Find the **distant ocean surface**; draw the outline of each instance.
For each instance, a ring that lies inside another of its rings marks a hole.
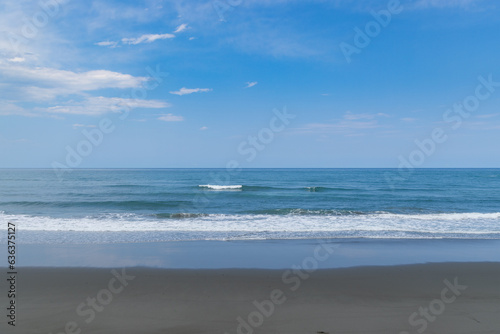
[[[322,238],[389,239],[500,239],[500,169],[420,169],[407,174],[396,182],[397,170],[371,169],[251,169],[229,172],[224,169],[208,169],[74,170],[65,174],[61,181],[52,170],[4,169],[0,171],[0,223],[5,227],[9,221],[17,223],[19,242],[37,243],[144,242],[186,240],[311,239]]]

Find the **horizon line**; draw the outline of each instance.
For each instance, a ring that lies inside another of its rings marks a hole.
[[[85,168],[68,168],[67,171],[74,170],[114,170],[118,169],[127,170],[144,170],[187,169],[229,169],[226,167],[87,167]],[[240,168],[231,168],[235,170],[269,169],[375,169],[398,170],[406,170],[409,168],[389,167],[242,167]],[[500,167],[415,167],[410,170],[420,170],[443,169],[500,169]],[[0,170],[17,169],[40,170],[52,170],[52,167],[0,167]]]

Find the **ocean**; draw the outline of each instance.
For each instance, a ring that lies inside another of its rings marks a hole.
[[[221,169],[75,169],[59,178],[53,170],[19,169],[2,169],[0,173],[0,221],[4,227],[9,222],[14,222],[18,229],[18,242],[30,244],[68,244],[208,240],[322,239],[326,238],[345,239],[500,239],[500,169],[417,169],[404,175],[393,169],[247,169],[236,171]]]

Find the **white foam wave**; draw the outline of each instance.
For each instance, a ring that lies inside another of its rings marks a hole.
[[[327,232],[337,234],[363,235],[365,237],[385,235],[398,235],[402,233],[453,234],[479,235],[484,234],[500,234],[500,213],[456,213],[412,215],[380,213],[363,215],[314,215],[296,216],[284,215],[280,216],[263,214],[259,215],[212,214],[200,216],[187,217],[182,219],[159,219],[149,216],[133,214],[111,214],[94,217],[74,218],[58,218],[42,216],[14,215],[0,214],[0,224],[6,225],[7,221],[15,221],[20,230],[43,231],[118,232],[204,232],[246,232],[250,233],[273,232],[278,232],[282,235],[297,233],[306,233],[310,234]]]
[[[199,185],[200,188],[206,188],[214,190],[235,190],[242,189],[243,186],[241,185]]]

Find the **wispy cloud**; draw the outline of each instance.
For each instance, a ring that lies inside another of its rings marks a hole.
[[[175,33],[179,33],[185,31],[187,29],[188,25],[184,23],[184,24],[179,25],[174,32]]]
[[[486,114],[478,115],[475,117],[479,118],[484,119],[492,118],[496,117],[500,115],[500,113],[494,113],[490,114]]]
[[[30,112],[21,107],[11,103],[4,101],[0,101],[0,116],[9,116],[13,115],[18,116],[35,117],[40,116],[35,113]]]
[[[131,75],[107,70],[96,70],[84,72],[76,72],[44,67],[12,66],[0,66],[0,72],[4,82],[15,82],[19,85],[27,87],[38,87],[45,90],[58,89],[65,92],[73,93],[108,88],[133,88],[138,87],[148,79],[144,77],[135,77]]]
[[[166,114],[159,117],[158,116],[158,120],[169,122],[177,122],[182,121],[185,119],[181,116],[170,114]]]
[[[122,38],[120,43],[127,45],[135,45],[145,43],[151,43],[157,40],[159,40],[175,38],[175,35],[166,33],[167,34],[145,34],[139,37],[135,38]],[[94,44],[96,45],[105,47],[116,48],[120,42],[118,41],[111,41],[107,40],[105,41],[98,42]]]
[[[199,129],[203,131],[208,129],[208,127],[204,126]]]
[[[246,85],[245,89],[246,88],[250,88],[258,84],[258,82],[247,82]]]
[[[102,97],[90,97],[80,102],[69,102],[65,105],[61,105],[45,108],[40,108],[36,110],[54,114],[69,114],[95,116],[110,113],[115,113],[122,112],[125,110],[139,108],[148,108],[157,109],[170,107],[171,105],[167,102],[155,100],[144,100],[120,98],[112,97],[114,98]]]
[[[23,64],[10,64],[2,65],[0,62],[0,77],[7,88],[2,93],[8,94],[12,100],[17,98],[20,101],[46,102],[54,100],[59,97],[73,95],[73,94],[82,95],[90,91],[113,88],[122,89],[141,87],[148,79],[145,77],[135,77],[131,75],[107,70],[97,70],[82,72],[77,72],[52,68],[27,66]]]
[[[122,40],[121,40],[124,44],[128,44],[135,45],[143,43],[151,43],[157,40],[168,39],[176,37],[174,36],[176,35],[165,33],[167,34],[146,34],[141,36],[137,38],[122,38]]]
[[[26,59],[23,57],[13,57],[15,58],[6,59],[10,62],[13,62],[17,63],[24,62]]]
[[[343,117],[345,120],[349,120],[374,119],[378,117],[388,117],[390,116],[384,113],[369,114],[367,113],[358,114],[354,114],[349,111],[345,113]]]
[[[107,46],[113,48],[117,46],[118,44],[118,42],[114,41],[100,41],[102,42],[95,43],[95,45],[102,46]]]
[[[208,88],[186,88],[184,87],[177,91],[170,91],[170,94],[179,95],[179,96],[191,94],[193,93],[206,92],[212,91],[212,89]]]
[[[384,113],[378,113],[370,114],[368,113],[354,114],[348,111],[339,119],[326,123],[310,123],[301,128],[296,129],[295,133],[326,133],[341,134],[347,136],[356,136],[366,134],[362,131],[384,127],[384,125],[381,125],[378,120],[380,118],[386,118],[390,116]]]
[[[20,62],[8,63],[0,61],[0,75],[3,87],[3,96],[9,96],[9,103],[3,101],[0,106],[0,116],[15,115],[29,117],[45,117],[62,118],[58,115],[99,115],[112,112],[120,112],[124,107],[131,108],[165,108],[171,106],[165,101],[131,99],[114,97],[89,96],[89,92],[105,89],[129,89],[141,87],[149,80],[145,77],[137,77],[127,74],[105,70],[96,70],[81,72],[45,67],[37,67]],[[24,106],[27,101],[38,104],[28,108]],[[50,102],[51,106],[47,107],[46,102]]]

